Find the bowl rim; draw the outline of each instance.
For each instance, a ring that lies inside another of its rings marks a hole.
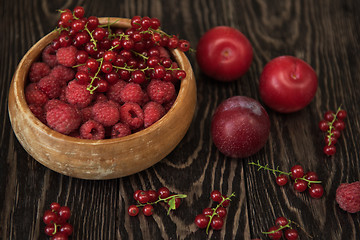
[[[28,81],[28,74],[31,64],[37,60],[45,47],[59,34],[54,30],[41,38],[28,50],[19,63],[15,71],[12,81],[14,85],[14,91],[19,94],[15,94],[15,99],[28,117],[32,121],[39,126],[39,130],[61,141],[64,141],[76,144],[97,145],[104,145],[125,142],[148,134],[156,130],[161,123],[167,121],[173,111],[178,107],[179,103],[183,100],[190,85],[189,82],[193,76],[193,71],[186,55],[181,51],[177,49],[168,49],[178,64],[180,68],[184,70],[190,67],[191,74],[187,73],[185,78],[181,80],[180,87],[176,98],[173,104],[166,114],[152,125],[139,131],[123,137],[111,139],[91,140],[93,139],[83,139],[66,135],[58,132],[52,129],[38,119],[31,111],[25,99],[25,88]],[[130,28],[131,19],[126,18],[108,17],[99,17],[99,24],[114,24],[114,26],[122,28]],[[29,56],[33,53],[35,49],[43,45],[44,46],[39,53],[30,60],[29,61]],[[26,71],[18,71],[23,68]],[[15,81],[15,79],[19,79],[22,81]]]

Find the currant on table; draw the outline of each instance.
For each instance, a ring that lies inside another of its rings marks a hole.
[[[58,202],[54,202],[50,204],[50,209],[45,211],[44,215],[43,216],[43,221],[46,225],[44,230],[46,235],[50,236],[52,240],[60,240],[68,239],[68,237],[72,234],[73,230],[73,226],[70,223],[66,222],[70,219],[71,213],[71,212],[70,208],[66,206],[61,206]]]
[[[223,227],[224,221],[225,216],[226,218],[227,212],[226,207],[230,205],[231,197],[232,197],[236,196],[233,192],[230,196],[223,195],[220,191],[216,190],[214,190],[210,193],[210,197],[213,201],[219,203],[213,208],[207,208],[203,209],[202,213],[196,216],[194,221],[197,226],[202,229],[206,229],[206,231],[207,235],[210,227],[210,225],[213,230],[219,230]]]
[[[347,112],[339,107],[336,112],[330,111],[325,112],[322,120],[318,124],[321,131],[326,133],[325,140],[325,147],[324,145],[323,151],[326,155],[331,156],[335,154],[336,152],[336,148],[335,144],[336,144],[338,139],[341,135],[341,133],[345,128],[345,124],[344,120],[347,116]]]
[[[297,240],[299,235],[297,230],[292,226],[295,225],[300,228],[299,224],[296,223],[282,216],[278,217],[275,221],[275,225],[270,227],[267,232],[261,232],[266,235],[271,239],[275,240],[279,240],[283,236],[288,240]]]
[[[323,196],[324,190],[319,180],[318,176],[315,172],[311,171],[305,173],[303,167],[300,165],[295,165],[291,168],[290,172],[284,172],[278,169],[269,168],[267,164],[263,166],[258,161],[257,163],[253,162],[247,163],[250,165],[258,166],[258,170],[264,169],[272,172],[276,177],[276,183],[280,186],[286,185],[290,178],[290,179],[294,180],[293,187],[295,191],[299,192],[303,192],[308,189],[310,196],[314,198],[320,198]]]
[[[184,194],[171,194],[167,187],[161,187],[156,191],[152,189],[146,191],[140,190],[134,191],[133,198],[137,201],[138,205],[130,205],[128,208],[128,214],[131,216],[137,216],[141,210],[138,208],[142,207],[142,212],[145,216],[149,216],[153,215],[154,211],[153,205],[163,202],[168,206],[168,215],[170,211],[179,208],[182,199],[188,196]]]

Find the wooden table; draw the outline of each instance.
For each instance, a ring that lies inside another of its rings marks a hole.
[[[284,216],[298,223],[303,230],[297,227],[301,239],[335,239],[354,240],[360,238],[360,213],[350,214],[341,210],[335,200],[336,189],[342,182],[352,182],[360,180],[360,149],[359,145],[360,127],[359,105],[360,101],[360,59],[360,30],[360,2],[355,0],[313,1],[260,1],[245,0],[237,1],[215,0],[203,1],[193,0],[171,1],[48,1],[2,0],[0,4],[2,14],[0,46],[0,121],[2,126],[0,133],[0,239],[46,239],[42,215],[53,201],[71,207],[72,216],[69,222],[75,227],[71,239],[248,239],[256,238],[267,239],[262,233],[272,226],[277,217]],[[214,81],[202,74],[196,62],[194,54],[188,54],[196,76],[198,91],[198,104],[193,121],[187,134],[175,150],[159,163],[143,172],[125,178],[103,181],[93,181],[77,179],[61,175],[44,167],[27,154],[13,134],[7,110],[7,98],[10,82],[16,66],[29,48],[44,35],[53,29],[57,20],[56,9],[73,8],[80,3],[86,8],[86,15],[131,17],[135,15],[156,17],[160,19],[164,30],[189,40],[195,46],[203,34],[212,27],[226,25],[237,28],[249,38],[254,50],[254,59],[249,71],[241,79],[227,84]],[[315,69],[319,79],[319,87],[312,103],[302,110],[292,114],[281,114],[266,108],[271,121],[270,137],[264,148],[253,156],[243,159],[234,159],[226,157],[217,151],[211,140],[210,131],[211,117],[217,105],[225,99],[235,95],[245,95],[261,101],[258,90],[259,76],[265,64],[279,55],[293,55],[306,61]],[[313,199],[306,193],[296,193],[290,184],[280,187],[276,185],[274,175],[267,171],[260,171],[247,163],[258,160],[264,164],[288,171],[294,164],[301,164],[305,169],[317,172],[325,189],[325,195],[320,199]],[[157,205],[153,217],[130,217],[127,213],[128,206],[134,203],[132,196],[134,190],[156,188],[166,186],[173,192],[189,195],[179,209],[167,215],[167,208]],[[203,208],[213,206],[208,194],[215,188],[225,194],[236,193],[229,207],[224,227],[221,231],[210,231],[208,235],[194,225],[194,218]],[[337,144],[337,152],[332,158],[323,155],[324,134],[319,131],[318,124],[326,110],[336,110],[340,105],[347,110],[346,128]]]

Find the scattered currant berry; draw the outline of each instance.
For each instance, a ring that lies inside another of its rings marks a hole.
[[[219,230],[223,227],[224,221],[225,216],[226,218],[227,212],[226,207],[228,206],[231,200],[231,196],[232,197],[236,195],[233,193],[228,197],[226,195],[222,195],[220,191],[216,190],[214,190],[210,193],[210,197],[213,201],[218,203],[216,207],[212,208],[207,208],[203,209],[202,213],[196,216],[194,221],[197,226],[202,229],[206,228],[207,235],[210,227],[210,225],[213,230]]]
[[[304,170],[302,166],[298,165],[294,165],[289,172],[285,172],[278,169],[269,168],[267,164],[265,166],[261,165],[258,160],[257,164],[256,162],[250,162],[249,165],[253,165],[258,167],[258,170],[262,169],[267,170],[273,173],[276,177],[276,183],[280,186],[285,186],[288,181],[290,175],[292,180],[294,180],[293,187],[296,192],[303,192],[307,189],[309,189],[309,193],[311,197],[316,198],[320,198],[323,194],[323,189],[321,183],[318,179],[318,175],[314,172],[310,171],[304,174]],[[310,188],[313,187],[313,189]],[[322,188],[322,193],[321,191]]]
[[[68,239],[68,237],[72,234],[73,230],[73,228],[71,224],[67,222],[71,216],[71,212],[70,208],[66,206],[61,206],[58,202],[54,202],[50,204],[50,209],[45,211],[43,217],[43,221],[46,225],[44,229],[45,234],[51,237],[51,239]]]
[[[168,215],[172,209],[173,210],[177,209],[180,205],[182,199],[187,197],[187,195],[181,194],[172,194],[171,196],[169,189],[165,187],[161,187],[156,191],[152,189],[146,191],[138,190],[134,192],[133,197],[138,203],[137,205],[130,205],[128,209],[128,214],[131,216],[137,216],[141,208],[142,212],[145,216],[149,216],[153,215],[154,211],[154,205],[159,204],[157,203],[163,202],[168,205]]]
[[[276,240],[280,239],[284,234],[285,239],[290,240],[297,240],[299,235],[297,230],[293,227],[295,226],[300,227],[299,224],[298,224],[293,221],[286,219],[288,218],[282,217],[278,217],[275,221],[276,225],[269,228],[270,229],[266,232],[261,232],[266,235],[271,239],[276,239]],[[309,236],[309,237],[313,238],[310,236]]]
[[[336,149],[335,144],[337,143],[337,139],[341,136],[341,132],[345,129],[345,124],[344,120],[347,116],[347,112],[339,107],[337,111],[336,112],[330,111],[325,112],[324,117],[319,123],[319,126],[320,130],[326,133],[325,140],[325,145],[323,149],[324,154],[328,156],[332,156],[336,153]]]

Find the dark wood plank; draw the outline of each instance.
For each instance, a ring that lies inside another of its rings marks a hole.
[[[46,239],[42,215],[53,200],[72,208],[71,223],[75,228],[71,239],[233,239],[267,238],[261,232],[272,226],[276,217],[283,215],[300,224],[305,231],[300,231],[300,239],[356,239],[360,237],[360,214],[349,214],[341,210],[335,202],[335,190],[341,182],[352,182],[360,179],[359,115],[360,91],[356,84],[360,82],[359,40],[360,6],[356,0],[312,1],[286,1],[276,2],[263,0],[221,1],[147,1],[143,0],[131,1],[31,1],[0,1],[2,35],[0,39],[0,137],[0,239]],[[57,18],[56,9],[71,8],[82,4],[89,15],[130,17],[137,15],[158,17],[162,21],[164,30],[190,40],[194,47],[202,35],[209,29],[218,25],[229,25],[237,28],[248,37],[254,48],[254,60],[249,72],[238,81],[226,84],[216,82],[203,75],[197,65],[193,54],[188,54],[197,79],[198,89],[198,104],[193,122],[187,134],[177,148],[163,160],[147,170],[129,177],[105,181],[90,181],[72,178],[58,174],[44,167],[28,155],[18,142],[12,131],[7,111],[7,96],[11,78],[20,59],[35,42],[54,28]],[[236,95],[246,95],[261,101],[258,91],[258,79],[262,69],[269,60],[280,55],[292,55],[304,59],[316,70],[319,78],[319,89],[312,103],[301,111],[291,114],[279,114],[267,108],[272,123],[269,141],[261,151],[247,159],[233,159],[225,157],[217,151],[211,140],[210,131],[211,117],[217,105],[227,98]],[[313,199],[306,193],[296,193],[290,185],[278,187],[272,174],[250,166],[248,162],[258,160],[263,164],[288,170],[295,164],[302,164],[305,169],[316,171],[323,182],[325,193],[321,199]],[[128,217],[127,208],[133,202],[132,195],[135,190],[155,188],[166,186],[172,191],[189,195],[180,208],[168,216],[166,207],[157,206],[153,217]],[[208,193],[217,188],[225,194],[237,193],[231,203],[223,231],[210,232],[208,236],[193,223],[195,217],[203,208],[212,206]],[[337,108],[341,105],[348,111],[347,126],[339,142],[336,156],[329,158],[322,153],[323,136],[316,126],[324,111]]]

